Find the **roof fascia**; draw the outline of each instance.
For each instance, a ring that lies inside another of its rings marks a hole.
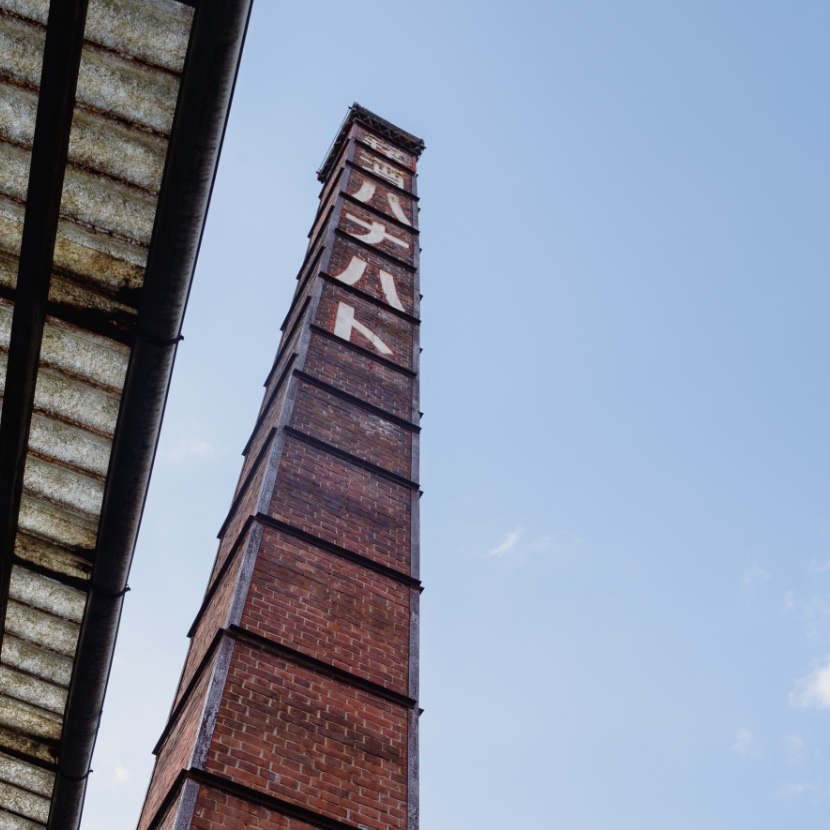
[[[3,638],[9,595],[11,571],[23,486],[24,473],[57,230],[86,18],[87,0],[73,0],[63,3],[50,3],[44,49],[40,90],[36,117],[10,339],[0,437],[0,642]]]
[[[129,571],[152,467],[183,318],[208,209],[249,18],[252,0],[222,0],[197,4],[184,68],[151,240],[137,332],[124,387],[104,495],[92,584],[80,635],[69,692],[60,757],[47,830],[76,830],[79,824],[89,768],[98,728]]]

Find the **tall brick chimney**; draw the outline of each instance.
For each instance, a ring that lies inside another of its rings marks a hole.
[[[140,830],[259,828],[286,830],[416,830],[418,823],[418,485],[419,247],[415,167],[424,142],[354,104],[317,176],[324,184],[296,290],[245,458],[233,503],[220,532],[219,550],[204,600],[190,631],[191,644],[169,720],[155,749],[156,763],[139,824]]]

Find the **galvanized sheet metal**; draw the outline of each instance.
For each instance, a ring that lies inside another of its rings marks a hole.
[[[45,40],[45,28],[13,17],[2,15],[0,19],[0,53],[3,57],[0,66],[0,75],[13,79],[20,83],[35,90],[39,85],[42,62],[43,47]]]
[[[91,572],[91,560],[83,556],[77,551],[28,534],[19,530],[15,543],[15,556],[23,563],[29,563],[39,569],[46,569],[59,576],[70,577],[77,583],[88,579]]]
[[[61,719],[44,709],[20,701],[6,694],[0,694],[0,723],[8,728],[19,729],[29,735],[42,741],[56,741],[60,738]]]
[[[41,649],[22,639],[7,635],[3,641],[2,660],[3,664],[15,668],[59,686],[68,687],[71,678],[72,660],[49,650]]]
[[[86,514],[94,519],[98,518],[103,495],[102,481],[79,474],[72,470],[57,464],[53,464],[30,453],[27,458],[24,477],[24,486],[27,491],[44,500],[62,506],[70,511]]]
[[[83,429],[65,424],[55,419],[36,414],[33,417],[29,443],[30,451],[42,456],[54,459],[103,479],[106,474],[111,448],[111,441]]]
[[[28,183],[28,174],[31,157],[30,151],[8,142],[0,142],[0,180],[3,194],[23,202],[25,201]]]
[[[19,255],[22,233],[22,221],[23,213],[22,206],[0,196],[0,249],[15,257]]]
[[[54,319],[47,319],[45,326],[41,351],[41,362],[45,365],[91,382],[98,386],[118,394],[123,386],[129,358],[129,349],[106,338],[96,336],[79,328]],[[8,349],[13,311],[12,303],[0,301],[0,349]]]
[[[47,319],[45,327],[41,352],[41,359],[44,364],[95,384],[118,394],[123,387],[129,356],[129,349],[106,338],[98,337],[81,329],[53,319]]]
[[[21,639],[66,656],[73,656],[79,629],[78,625],[55,617],[41,610],[10,600],[7,615],[6,630]]]
[[[11,813],[0,813],[0,830],[41,830],[45,827],[45,823],[34,822]]]
[[[11,784],[43,796],[47,796],[51,793],[51,789],[54,779],[54,775],[46,770],[26,764],[15,758],[0,753],[0,781]]]
[[[0,7],[17,15],[45,24],[47,20],[49,7],[49,0],[2,0]]]
[[[75,315],[97,331],[110,330],[113,336],[130,341],[137,314],[132,297],[128,297],[128,303],[113,299],[100,284],[86,285],[83,280],[55,275],[50,283],[49,302],[70,319]],[[121,292],[112,292],[118,297]]]
[[[172,0],[90,0],[49,293],[50,306],[43,339],[3,639],[0,648],[0,830],[44,827],[55,778],[51,769],[56,761],[74,654],[86,603],[110,454],[128,364],[160,185],[193,15],[192,7]],[[38,97],[48,0],[0,0],[0,414],[10,331]]]
[[[37,95],[33,90],[25,89],[10,83],[0,81],[0,137],[28,146],[32,145],[37,104]]]
[[[65,585],[55,580],[49,579],[20,567],[16,566],[12,569],[10,590],[11,596],[21,602],[66,620],[80,624],[85,606],[86,595],[84,591]]]
[[[142,285],[147,255],[146,247],[113,237],[90,228],[84,228],[70,221],[64,220],[59,223],[54,262],[55,269],[85,277],[95,284],[112,289],[137,289]]]
[[[45,682],[31,675],[0,665],[0,693],[8,695],[17,699],[48,710],[58,715],[62,715],[66,704],[67,692],[66,688]]]
[[[154,134],[124,125],[95,113],[78,110],[75,115],[70,136],[69,159],[71,163],[98,171],[157,193],[161,180],[167,144],[163,138]]]
[[[87,26],[88,38],[139,60],[143,60],[176,72],[182,69],[187,48],[189,31],[193,15],[193,9],[185,4],[165,0],[91,0],[89,8]]]
[[[68,512],[56,505],[43,502],[24,490],[18,522],[19,529],[28,534],[62,546],[89,551],[94,550],[97,533],[97,523],[89,518]]]
[[[149,244],[155,212],[156,199],[144,192],[87,171],[68,168],[65,175],[61,207],[61,215],[108,233],[114,233],[143,245]]]
[[[88,45],[83,48],[77,92],[77,102],[93,109],[106,112],[126,121],[165,133],[169,131],[175,107],[178,88],[177,76],[120,57],[96,47]]]
[[[133,57],[177,72],[181,70],[187,48],[189,27],[192,20],[193,8],[171,0],[92,0],[89,5],[86,28],[87,39]],[[0,6],[21,16],[45,24],[48,16],[48,0],[5,0]]]
[[[48,742],[43,742],[28,736],[21,732],[0,725],[0,746],[11,749],[23,756],[34,759],[37,763],[32,766],[53,765],[57,757],[53,745]],[[4,814],[0,805],[0,815]]]
[[[44,368],[39,372],[35,394],[35,409],[52,414],[67,423],[78,425],[110,437],[114,431],[118,410],[119,401],[118,397],[49,369]]]
[[[47,770],[36,767],[0,752],[0,781],[10,784],[38,795],[47,796],[52,792],[52,785],[55,779],[55,775]]]
[[[49,7],[49,0],[2,0],[0,7],[17,15],[45,24],[47,20]]]
[[[0,802],[19,815],[27,819],[44,823],[48,817],[49,799],[54,782],[54,774],[48,771],[0,753]]]
[[[76,97],[79,104],[124,120],[162,132],[169,131],[178,91],[178,75],[127,58],[92,44],[86,44],[83,50]],[[4,57],[0,73],[22,85],[35,89],[39,85],[45,29],[42,25],[3,15],[0,19],[0,53]]]
[[[38,822],[45,823],[49,813],[49,799],[32,793],[18,787],[0,782],[0,793],[12,810],[26,818]]]

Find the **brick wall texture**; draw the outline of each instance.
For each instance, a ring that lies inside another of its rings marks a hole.
[[[191,826],[195,830],[314,830],[313,826],[299,820],[282,815],[264,806],[250,802],[212,787],[204,786],[199,790]]]
[[[353,110],[336,141],[292,302],[228,515],[215,519],[221,526],[217,555],[205,599],[191,631],[191,644],[139,823],[139,830],[208,830],[254,828],[265,830],[417,830],[417,740],[418,488],[419,248],[415,140],[378,119]]]

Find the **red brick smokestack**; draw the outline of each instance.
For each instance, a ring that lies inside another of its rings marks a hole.
[[[169,720],[156,748],[156,763],[139,824],[140,830],[239,828],[409,830],[417,829],[418,613],[418,483],[419,247],[415,167],[424,143],[354,104],[318,175],[324,185],[307,253],[251,439],[232,506],[220,532],[219,549],[204,601],[190,631],[191,645]]]

